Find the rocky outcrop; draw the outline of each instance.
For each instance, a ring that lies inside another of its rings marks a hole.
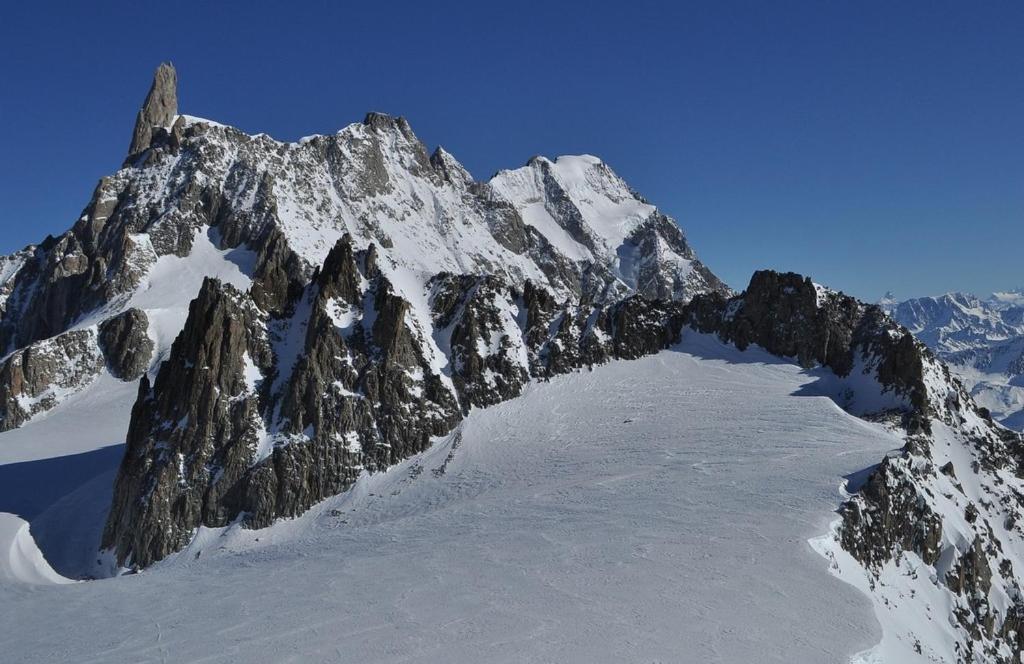
[[[141,152],[149,147],[155,131],[160,128],[170,128],[178,112],[177,97],[177,74],[171,63],[162,63],[155,72],[153,82],[142,106],[138,113],[128,153],[130,157]]]
[[[347,489],[363,469],[380,469],[426,448],[431,436],[447,432],[457,419],[457,403],[426,364],[419,339],[406,323],[407,302],[395,296],[386,277],[376,268],[373,248],[356,254],[346,236],[331,251],[323,267],[290,308],[291,315],[270,321],[257,307],[250,296],[209,280],[190,310],[189,321],[150,390],[145,381],[133,415],[126,451],[104,540],[123,564],[144,566],[184,546],[195,527],[225,525],[244,513],[244,523],[252,528],[268,525],[274,518],[299,514],[317,501]]]
[[[116,548],[121,560],[144,565],[186,545],[197,525],[226,525],[236,516],[243,502],[242,483],[263,435],[256,383],[273,362],[268,341],[257,334],[261,315],[244,294],[229,286],[208,278],[191,306],[185,328],[175,341],[169,359],[163,363],[152,386],[145,375],[140,384],[138,400],[134,406],[124,456],[114,488],[113,503],[103,538],[104,546]]]
[[[800,365],[808,368],[818,365],[829,367],[837,376],[845,377],[855,370],[873,377],[883,389],[906,399],[905,410],[912,428],[928,426],[928,401],[924,378],[924,360],[931,355],[909,332],[892,321],[877,306],[864,304],[849,296],[826,289],[797,274],[760,271],[754,274],[746,290],[737,296],[728,299],[714,292],[698,296],[687,306],[687,322],[700,331],[713,333],[742,349],[755,343],[774,355],[795,359]]]
[[[837,542],[862,566],[872,590],[887,598],[913,603],[921,615],[952,606],[951,614],[940,618],[955,627],[958,662],[1016,662],[1024,650],[1019,634],[1024,607],[1024,596],[1017,572],[1022,562],[1019,555],[1024,537],[1018,524],[1022,508],[1021,437],[977,415],[963,388],[955,384],[946,394],[932,393],[932,435],[921,432],[909,435],[901,454],[885,458],[869,477],[863,489],[841,507]],[[898,579],[908,579],[909,593],[892,594]]]
[[[98,347],[95,330],[88,329],[71,331],[30,345],[8,356],[0,365],[0,431],[16,428],[38,414],[53,408],[63,400],[91,383],[103,368],[103,356]]]
[[[303,352],[289,375],[282,374],[283,390],[276,398],[280,403],[281,432],[287,436],[307,435],[319,444],[348,450],[353,461],[349,465],[377,471],[427,447],[430,437],[448,431],[457,419],[457,401],[428,363],[424,335],[412,326],[408,315],[409,303],[395,294],[393,285],[378,267],[375,247],[356,253],[347,238],[342,238],[328,256],[324,266],[303,296],[310,311],[304,326]],[[306,509],[310,503],[287,508],[294,513]],[[295,317],[289,324],[294,328],[302,326]],[[300,318],[305,307],[297,307]]]
[[[519,294],[501,279],[493,276],[454,275],[442,274],[431,282],[431,302],[436,326],[447,342],[450,373],[464,410],[474,406],[483,407],[517,396],[530,376],[526,344],[518,327]]]
[[[521,291],[498,277],[441,274],[433,280],[431,300],[436,326],[448,351],[450,373],[464,411],[474,407],[485,407],[518,396],[526,382],[532,378],[545,378],[617,359],[633,359],[657,352],[678,341],[681,335],[683,306],[678,302],[651,300],[636,295],[605,307],[558,302],[552,294],[529,280]]]
[[[820,364],[830,367],[839,375],[848,374],[853,364],[852,337],[866,308],[854,299],[819,289],[809,279],[796,274],[759,271],[754,274],[746,290],[733,299],[702,297],[691,306],[696,313],[694,322],[701,331],[716,332],[725,340],[733,343],[742,350],[751,344],[757,344],[774,355],[794,358],[801,366],[810,367]]]
[[[98,343],[107,361],[107,365],[112,375],[122,380],[129,381],[137,380],[148,370],[154,350],[154,344],[148,333],[149,322],[146,313],[139,309],[132,308],[101,323],[98,332]]]
[[[843,521],[841,535],[843,548],[868,567],[875,567],[893,559],[904,551],[914,551],[926,564],[936,564],[941,554],[942,520],[920,496],[916,482],[909,480],[914,471],[908,458],[886,457],[868,479],[860,494],[860,500],[851,501],[843,505],[840,511]],[[916,444],[925,443],[919,439]]]

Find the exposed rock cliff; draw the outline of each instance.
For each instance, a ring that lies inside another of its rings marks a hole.
[[[114,376],[126,381],[138,380],[149,368],[154,348],[154,344],[148,335],[148,327],[149,323],[147,315],[140,309],[132,308],[99,324],[98,343],[107,360],[108,367]]]
[[[796,274],[761,271],[754,274],[747,289],[740,295],[727,299],[717,294],[697,296],[688,307],[688,322],[700,331],[713,332],[742,349],[753,343],[776,355],[792,358],[807,369],[822,364],[840,378],[865,375],[878,382],[883,392],[891,397],[891,406],[904,412],[909,430],[928,426],[928,398],[923,376],[925,358],[931,355],[908,331],[892,321],[879,308],[813,283],[810,279]],[[859,409],[850,402],[843,405],[866,413],[879,408],[877,404]]]

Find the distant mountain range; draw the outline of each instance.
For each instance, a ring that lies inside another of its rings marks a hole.
[[[905,326],[939,355],[968,387],[978,404],[988,409],[994,417],[1010,428],[1024,431],[1024,289],[994,293],[984,298],[964,293],[949,293],[934,297],[924,297],[898,301],[889,293],[879,302],[897,321]]]

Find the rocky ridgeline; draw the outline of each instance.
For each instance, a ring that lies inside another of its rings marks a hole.
[[[860,491],[841,507],[836,542],[859,566],[886,607],[909,603],[920,616],[933,611],[934,621],[949,621],[954,627],[957,662],[1017,662],[1024,651],[1024,600],[1018,575],[1024,563],[1024,440],[1021,435],[992,422],[986,410],[978,408],[964,388],[926,346],[874,306],[823,288],[798,275],[756,272],[744,294],[729,299],[716,294],[698,295],[686,308],[685,322],[695,329],[715,334],[742,349],[756,343],[773,354],[792,358],[804,367],[826,366],[842,379],[857,371],[867,375],[881,391],[897,397],[898,407],[887,412],[864,413],[891,423],[905,433],[906,444],[899,454],[887,456],[868,476]],[[953,609],[944,617],[945,606],[924,603],[937,593]],[[942,660],[949,653],[921,653]],[[912,585],[909,592],[897,590],[903,583]],[[900,638],[916,640],[915,634],[905,633]]]
[[[432,358],[422,331],[409,315],[410,303],[396,295],[375,245],[357,251],[348,235],[337,242],[321,267],[279,316],[259,308],[253,293],[276,289],[264,282],[255,282],[249,294],[209,279],[190,309],[188,321],[152,386],[144,378],[135,408],[103,545],[115,549],[120,564],[143,567],[187,545],[198,526],[222,527],[240,518],[248,527],[264,527],[279,517],[298,515],[320,500],[348,489],[362,470],[378,471],[427,448],[432,437],[448,434],[470,408],[488,406],[518,395],[528,381],[619,358],[634,358],[663,349],[680,337],[683,304],[672,301],[658,302],[635,296],[607,306],[566,305],[530,281],[521,291],[497,275],[438,275],[428,283],[434,340],[447,354]]]
[[[924,378],[924,361],[932,356],[909,332],[888,318],[878,306],[865,304],[849,296],[824,288],[797,274],[760,271],[754,274],[745,293],[728,299],[717,293],[696,296],[689,306],[687,322],[699,331],[716,333],[722,340],[732,343],[742,350],[755,343],[772,354],[793,359],[806,369],[820,365],[831,369],[838,377],[847,377],[855,370],[878,381],[883,392],[889,392],[904,402],[905,426],[910,432],[928,428],[928,396]]]

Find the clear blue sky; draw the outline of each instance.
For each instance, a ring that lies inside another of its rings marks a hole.
[[[956,289],[986,292],[1024,284],[1024,2],[752,2],[650,3],[633,0],[619,3],[483,2],[5,3],[0,24],[0,251],[5,253],[71,226],[99,177],[117,169],[127,148],[134,119],[158,62],[171,59],[178,67],[180,110],[284,139],[334,131],[374,110],[406,115],[424,142],[446,146],[480,179],[539,154],[593,153],[603,158],[641,193],[678,219],[705,262],[732,285],[742,288],[756,268],[790,269],[870,300],[891,288],[904,297]]]

